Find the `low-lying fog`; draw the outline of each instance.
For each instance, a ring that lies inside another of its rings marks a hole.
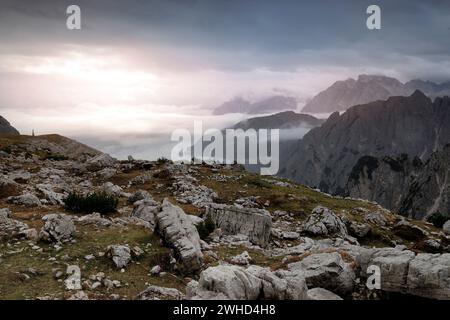
[[[10,122],[23,134],[30,134],[33,128],[36,135],[56,133],[72,138],[109,154],[120,159],[126,159],[129,154],[138,159],[154,160],[163,156],[169,158],[173,147],[177,142],[171,141],[171,134],[176,129],[186,129],[193,133],[194,121],[202,121],[203,131],[211,128],[222,129],[230,127],[238,122],[256,116],[244,114],[229,114],[217,116],[210,115],[208,110],[203,110],[205,115],[198,115],[199,111],[196,107],[185,107],[181,113],[179,107],[163,106],[142,106],[129,111],[117,106],[111,106],[107,109],[99,108],[94,105],[83,105],[70,112],[71,116],[67,117],[67,111],[60,113],[56,112],[48,113],[44,116],[39,116],[39,110],[30,110],[25,117],[22,112],[9,109],[2,110],[2,115],[7,119],[22,119],[20,123]],[[284,129],[280,131],[280,140],[300,139],[311,129],[307,127]],[[109,121],[102,121],[106,116]],[[45,128],[45,131],[40,131],[39,128]],[[327,115],[320,115],[322,119]]]

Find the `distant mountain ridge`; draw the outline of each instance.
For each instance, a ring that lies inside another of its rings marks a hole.
[[[287,111],[278,113],[272,115],[252,118],[247,119],[240,122],[230,128],[237,129],[241,129],[246,130],[250,128],[257,129],[287,129],[299,127],[312,128],[316,127],[322,124],[324,121],[313,116],[305,114],[296,113],[292,111]]]
[[[378,75],[359,75],[356,80],[351,78],[342,81],[338,81],[323,91],[318,94],[303,107],[302,112],[315,113],[329,113],[337,111],[343,111],[354,105],[364,104],[379,100],[385,100],[392,96],[410,96],[415,90],[419,90],[428,96],[433,98],[439,96],[450,95],[450,82],[438,84],[430,81],[425,81],[418,79],[409,81],[404,84],[398,80],[394,78]]]
[[[222,104],[214,109],[213,112],[214,115],[221,115],[231,113],[258,114],[270,113],[288,110],[297,110],[297,102],[295,98],[280,95],[276,95],[253,103],[240,97],[235,98]]]
[[[18,135],[20,134],[18,130],[17,130],[13,127],[11,125],[6,119],[1,116],[0,117],[0,134],[3,135]]]

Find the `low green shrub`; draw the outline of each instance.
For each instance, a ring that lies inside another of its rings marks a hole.
[[[6,146],[0,149],[0,150],[8,154],[12,154],[12,150],[10,146]]]
[[[448,219],[449,221],[449,217],[440,213],[441,212],[437,212],[428,217],[427,221],[433,224],[435,227],[442,228],[442,227]]]
[[[97,212],[102,214],[106,214],[115,212],[118,204],[118,200],[116,196],[109,195],[103,192],[95,192],[84,195],[72,192],[64,199],[65,208],[70,211],[80,213],[89,213]]]
[[[164,164],[172,162],[168,159],[164,157],[161,157],[157,159],[157,163],[160,164]]]
[[[216,226],[213,220],[209,217],[203,222],[199,223],[196,227],[199,234],[200,238],[204,240],[205,239],[215,230]]]
[[[44,160],[49,160],[60,161],[67,160],[70,158],[64,155],[58,154],[47,154],[44,158]]]

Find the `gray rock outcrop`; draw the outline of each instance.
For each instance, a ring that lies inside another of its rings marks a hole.
[[[28,192],[18,196],[14,196],[7,198],[8,202],[27,207],[37,207],[41,205],[41,203],[38,197],[31,193]]]
[[[407,279],[407,292],[418,296],[429,297],[436,299],[446,300],[450,299],[450,254],[430,254],[420,253],[409,263],[409,267]]]
[[[131,259],[131,251],[128,245],[113,245],[108,247],[107,254],[112,260],[117,268],[120,269],[125,267],[130,263]]]
[[[91,213],[93,214],[83,215],[84,216],[78,218],[77,222],[83,225],[87,225],[92,224],[99,226],[109,226],[112,224],[111,220],[102,217],[100,213]]]
[[[214,202],[217,197],[217,193],[213,190],[203,185],[198,184],[198,180],[188,174],[184,176],[176,176],[173,184],[174,192],[177,201],[181,203],[192,204],[200,208],[203,208]]]
[[[350,234],[358,238],[363,238],[368,235],[371,230],[372,229],[370,225],[365,223],[360,223],[352,221],[350,221],[348,229]]]
[[[450,220],[449,220],[445,222],[442,228],[445,234],[446,233],[448,235],[450,235]]]
[[[72,218],[65,214],[46,214],[42,219],[44,224],[39,234],[39,236],[42,240],[49,241],[59,242],[71,239],[75,231],[75,226],[73,222]]]
[[[294,262],[287,265],[289,271],[285,274],[302,275],[305,279],[308,287],[320,287],[331,291],[335,293],[345,295],[351,293],[355,284],[356,274],[352,266],[351,262],[346,262],[338,252],[332,252],[328,253],[315,253],[308,256],[298,262]]]
[[[247,266],[245,265],[249,265],[252,259],[251,258],[251,257],[247,251],[242,252],[242,253],[231,258],[230,262],[233,264]]]
[[[103,184],[101,188],[103,192],[104,192],[108,195],[118,197],[123,193],[123,189],[121,187],[114,184],[110,182],[107,182]]]
[[[128,199],[128,203],[132,204],[136,202],[136,201],[145,200],[153,200],[153,199],[149,193],[148,191],[143,190],[139,190],[131,194],[131,195]]]
[[[64,201],[63,201],[65,196],[64,194],[59,192],[55,192],[54,187],[53,185],[49,184],[37,184],[36,186],[36,190],[40,192],[44,197],[49,202],[54,205],[64,205]]]
[[[381,290],[413,295],[433,299],[450,299],[450,254],[438,254],[420,253],[416,255],[413,251],[405,250],[401,251],[393,248],[371,249],[358,248],[359,254],[355,257],[363,273],[371,264],[380,267]]]
[[[238,208],[233,206],[218,204],[211,204],[206,210],[205,216],[206,218],[210,217],[217,227],[221,229],[224,234],[232,234],[230,235],[242,234],[248,236],[250,242],[263,247],[267,246],[270,237],[272,224],[270,215],[266,210],[246,208]]]
[[[14,181],[5,176],[1,175],[0,176],[0,198],[11,196],[18,193],[19,189],[19,185]]]
[[[147,222],[151,225],[153,229],[155,225],[155,217],[160,210],[161,208],[161,204],[155,201],[151,198],[147,198],[145,199],[139,200],[134,202],[133,206],[133,210],[131,214],[132,217],[135,217],[143,220]]]
[[[241,267],[230,265],[219,265],[221,266],[211,267],[203,271],[198,282],[193,281],[187,288],[187,299],[220,299],[243,300],[269,299],[284,300],[301,300],[306,299],[307,293],[307,287],[304,279],[300,276],[283,279],[268,269],[257,266],[251,266],[245,269]]]
[[[191,220],[180,207],[175,206],[166,199],[164,199],[161,207],[161,211],[155,215],[156,229],[162,236],[166,243],[174,249],[177,258],[180,263],[180,271],[187,274],[194,273],[200,269],[203,263],[203,255],[201,251],[200,237],[196,228],[193,224]]]
[[[320,236],[335,236],[344,238],[347,237],[348,233],[345,225],[341,218],[335,214],[332,210],[322,206],[317,206],[319,207],[314,208],[311,214],[303,224],[302,228],[303,232],[311,235]]]
[[[0,209],[0,239],[6,239],[23,236],[31,240],[36,240],[32,238],[34,238],[33,231],[36,233],[35,229],[29,229],[28,225],[11,217],[11,211],[8,209]]]
[[[89,159],[88,158],[87,165],[89,170],[93,171],[97,171],[103,169],[107,167],[112,167],[116,164],[116,159],[112,158],[110,155],[103,153],[96,156]]]
[[[160,299],[169,300],[180,300],[184,299],[184,295],[178,290],[174,288],[169,288],[151,285],[139,294],[137,298],[140,300],[162,300]]]

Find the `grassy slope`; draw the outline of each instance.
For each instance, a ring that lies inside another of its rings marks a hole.
[[[37,243],[43,250],[39,252],[33,249],[29,243],[25,241],[17,242],[10,246],[5,243],[0,243],[0,253],[2,261],[0,265],[0,299],[25,299],[48,295],[57,298],[67,297],[69,293],[64,290],[63,283],[54,278],[55,269],[66,270],[66,265],[74,264],[80,266],[83,279],[102,271],[110,280],[120,280],[123,286],[108,292],[104,289],[97,289],[95,293],[116,293],[126,298],[133,298],[146,287],[146,283],[178,288],[183,290],[185,283],[182,278],[177,278],[169,274],[163,277],[155,277],[148,275],[151,267],[166,261],[170,250],[161,246],[158,237],[139,227],[118,228],[114,227],[97,229],[92,226],[78,226],[74,244],[65,244],[62,250],[57,251],[47,243]],[[144,254],[134,263],[130,264],[123,273],[116,269],[111,260],[106,257],[97,257],[93,260],[87,261],[84,257],[89,254],[96,254],[100,252],[105,252],[108,245],[128,243],[132,247],[137,245],[144,250]],[[33,275],[28,272],[29,267],[36,269],[38,275]],[[31,279],[25,280],[21,273],[29,274]],[[57,262],[49,261],[50,256],[57,258]],[[64,259],[65,254],[69,257]]]
[[[71,139],[57,134],[49,134],[47,135],[32,136],[24,135],[0,135],[0,150],[8,152],[9,147],[13,145],[19,145],[25,143],[39,140],[43,140],[60,146],[66,149],[68,154],[78,155],[84,153],[94,155],[102,153],[95,149]],[[40,156],[44,156],[45,152],[36,155]]]

